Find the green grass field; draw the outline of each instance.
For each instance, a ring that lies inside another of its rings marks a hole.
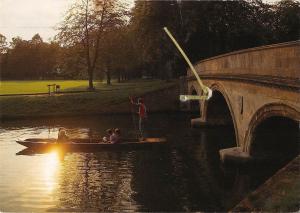
[[[100,82],[95,83],[96,88],[96,92],[72,93],[68,93],[52,95],[32,95],[28,96],[24,95],[16,96],[0,96],[0,107],[1,105],[0,116],[3,118],[31,117],[34,116],[54,116],[71,115],[86,114],[109,113],[130,111],[130,107],[128,110],[129,103],[128,96],[140,96],[146,93],[153,92],[175,85],[177,81],[169,82],[158,80],[144,81],[141,80],[137,81],[132,81],[121,83],[114,83],[110,86]],[[47,92],[47,83],[59,83],[64,91],[71,90],[81,90],[86,91],[87,85],[87,81],[3,81],[1,83],[1,94],[23,94]]]
[[[86,80],[44,80],[38,81],[1,81],[0,84],[0,95],[9,94],[22,94],[43,93],[47,93],[48,89],[47,85],[51,84],[55,84],[60,85],[61,89],[61,91],[75,91],[86,90],[88,86],[88,81]],[[99,82],[95,82],[95,87],[100,87],[105,84]]]
[[[44,80],[36,81],[0,81],[0,95],[6,95],[25,94],[48,93],[48,87],[47,85],[51,84],[55,84],[60,85],[60,92],[79,91],[87,91],[88,85],[88,80]],[[95,81],[94,84],[96,90],[100,91],[123,90],[142,90],[148,87],[150,88],[152,87],[156,88],[157,87],[163,87],[166,82],[159,80],[139,80],[137,81],[131,81],[120,83],[113,82],[111,85],[107,85],[106,82]]]

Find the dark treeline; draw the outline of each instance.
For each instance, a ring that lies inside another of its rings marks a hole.
[[[27,41],[23,40],[19,37],[13,38],[8,49],[7,45],[2,45],[1,52],[1,79],[45,79],[53,77],[57,64],[57,59],[60,48],[58,44],[53,42],[49,43],[45,43],[39,35],[40,34],[35,34],[31,40]],[[0,34],[2,44],[6,44],[6,38]]]
[[[93,79],[99,79],[106,78],[108,84],[112,78],[125,79],[146,76],[165,79],[173,78],[185,74],[186,65],[177,51],[162,29],[165,25],[172,32],[193,62],[224,53],[257,46],[294,40],[298,40],[300,35],[300,3],[294,0],[284,0],[271,5],[258,0],[240,1],[136,1],[134,7],[129,11],[123,1],[119,2],[115,0],[85,0],[80,3],[75,3],[66,14],[64,19],[58,26],[59,33],[51,43],[45,43],[37,33],[29,42],[15,37],[8,46],[5,36],[0,35],[1,61],[1,79],[45,79],[54,78],[77,79],[90,79],[90,89],[93,89]]]

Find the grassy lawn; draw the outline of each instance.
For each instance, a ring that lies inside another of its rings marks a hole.
[[[42,80],[38,81],[1,81],[0,84],[0,95],[7,94],[22,94],[43,93],[47,93],[48,89],[47,85],[52,84],[56,84],[60,85],[61,89],[61,91],[72,91],[85,90],[88,86],[88,81],[86,80]],[[105,84],[99,82],[95,82],[96,87],[100,87]]]
[[[151,81],[142,81],[122,83],[113,83],[112,85],[108,85],[101,83],[96,83],[96,92],[82,93],[71,93],[51,95],[15,96],[4,96],[0,97],[0,111],[2,118],[26,117],[39,116],[49,116],[89,114],[123,112],[130,112],[130,106],[128,98],[129,95],[134,96],[138,96],[172,86],[176,82],[167,82],[159,80],[155,80]],[[74,81],[78,87],[72,87],[70,81],[66,81],[69,85],[69,89],[74,88],[81,90],[80,88],[86,88],[83,81]],[[20,84],[20,87],[26,87],[27,82],[25,81]],[[28,83],[28,87],[32,87],[35,82],[29,81],[32,83]],[[45,85],[45,82],[36,82],[40,85]],[[35,90],[27,90],[31,93]]]

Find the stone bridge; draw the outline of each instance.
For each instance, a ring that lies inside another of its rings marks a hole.
[[[191,102],[189,108],[199,107],[199,118],[191,120],[192,126],[221,125],[232,125],[234,129],[236,141],[236,147],[222,150],[220,150],[220,155],[222,160],[237,158],[243,160],[248,160],[263,153],[267,153],[275,148],[282,154],[299,151],[300,91],[300,40],[296,41],[264,46],[229,53],[204,60],[197,63],[195,67],[204,84],[213,90],[213,97],[208,101],[199,101],[199,103]],[[195,78],[190,70],[188,70],[186,80],[185,93],[196,95],[201,95],[202,92]]]

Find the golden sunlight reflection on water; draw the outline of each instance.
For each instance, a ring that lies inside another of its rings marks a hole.
[[[52,192],[54,189],[58,181],[58,176],[59,158],[59,150],[52,150],[47,156],[44,160],[44,165],[43,169],[45,188],[48,192]]]

